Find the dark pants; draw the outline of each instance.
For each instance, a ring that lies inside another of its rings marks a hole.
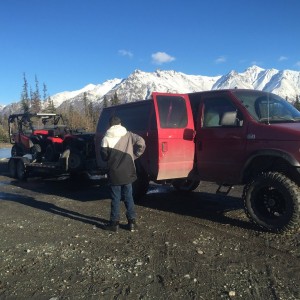
[[[126,210],[126,216],[128,220],[131,220],[136,219],[136,215],[135,211],[134,202],[132,194],[132,184],[129,184],[125,185],[111,185],[110,189],[111,191],[111,199],[112,197],[111,206],[111,212],[110,221],[115,222],[119,221],[120,219],[120,205],[121,199],[123,199],[125,204]]]

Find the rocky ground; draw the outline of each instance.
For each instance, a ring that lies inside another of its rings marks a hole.
[[[125,227],[126,222],[123,208],[122,225],[117,234],[102,230],[103,224],[109,219],[110,203],[106,183],[100,180],[75,182],[66,177],[46,180],[34,178],[21,183],[7,176],[6,161],[0,162],[0,232],[1,236],[0,253],[0,299],[168,299],[260,299],[293,300],[300,299],[300,250],[300,231],[289,234],[271,234],[259,231],[249,223],[242,208],[240,187],[233,190],[228,197],[215,195],[216,186],[209,183],[202,183],[197,190],[188,194],[180,194],[168,186],[161,187],[153,184],[146,196],[137,206],[139,230],[135,232],[128,232]]]

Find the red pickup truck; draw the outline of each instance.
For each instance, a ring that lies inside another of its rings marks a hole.
[[[143,156],[136,161],[138,179],[134,185],[135,194],[140,196],[146,193],[150,181],[159,182],[170,182],[178,190],[192,191],[203,181],[216,182],[227,194],[233,185],[245,185],[242,197],[246,213],[252,222],[268,231],[278,232],[299,228],[300,182],[300,112],[289,103],[275,94],[254,90],[230,89],[191,93],[187,94],[153,93],[151,99],[123,104],[103,109],[98,122],[95,139],[97,164],[102,170],[106,167],[99,154],[99,148],[103,135],[107,128],[109,118],[113,115],[118,115],[127,129],[140,135],[145,139],[147,148]]]

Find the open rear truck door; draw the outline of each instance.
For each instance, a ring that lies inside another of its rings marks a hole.
[[[195,131],[194,124],[190,102],[187,95],[180,94],[158,93],[155,92],[152,94],[153,98],[157,122],[158,138],[158,172],[157,179],[160,180],[174,178],[183,178],[188,177],[189,173],[192,171],[194,162],[195,146],[194,141]]]

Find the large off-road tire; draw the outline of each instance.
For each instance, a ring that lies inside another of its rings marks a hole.
[[[16,176],[19,180],[23,181],[27,179],[27,174],[25,165],[22,159],[20,159],[17,161],[16,170]]]
[[[177,190],[179,191],[186,192],[190,192],[194,190],[199,186],[200,182],[201,181],[196,180],[192,180],[185,178],[181,178],[183,179],[177,179],[172,182],[173,187]]]
[[[246,213],[250,220],[257,225],[265,230],[273,232],[281,232],[293,229],[299,226],[299,215],[300,197],[299,188],[296,184],[283,174],[276,172],[267,172],[259,175],[244,187],[243,196],[242,196]]]

